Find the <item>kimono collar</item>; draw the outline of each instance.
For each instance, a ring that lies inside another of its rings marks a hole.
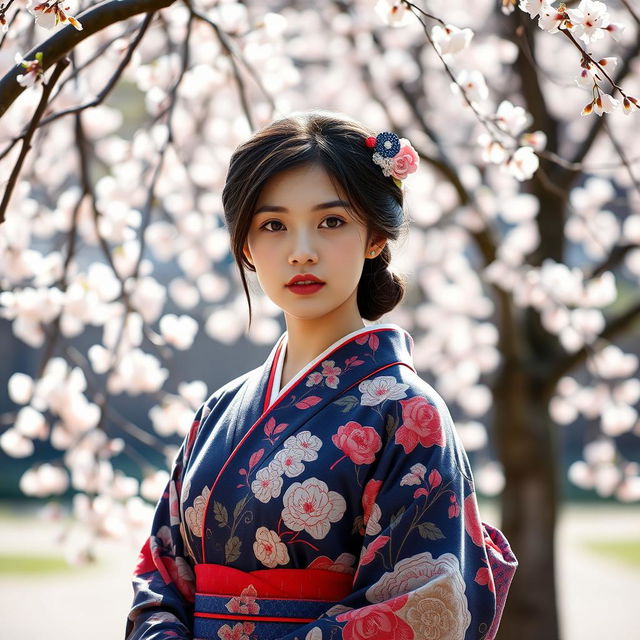
[[[413,363],[413,340],[409,333],[395,323],[386,323],[384,324],[372,324],[356,330],[338,339],[312,360],[299,370],[281,390],[282,373],[288,341],[288,335],[286,330],[276,342],[265,364],[270,372],[264,406],[264,410],[273,405],[276,400],[299,382],[306,375],[343,346],[357,338],[359,343],[363,344],[368,341],[363,339],[364,335],[376,333],[378,344],[381,338],[384,342],[389,340],[396,360],[407,364],[415,370]]]

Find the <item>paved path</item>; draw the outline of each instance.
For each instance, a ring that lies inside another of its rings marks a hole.
[[[563,640],[639,640],[638,603],[640,592],[640,568],[630,568],[585,549],[581,541],[599,539],[640,539],[640,506],[605,506],[601,507],[570,507],[561,516],[557,542],[558,582]],[[63,576],[26,577],[0,576],[0,640],[117,640],[123,638],[124,622],[130,603],[131,593],[128,576],[135,563],[137,549],[128,547],[122,543],[102,542],[98,549],[99,563],[94,567],[73,570]],[[25,553],[59,554],[60,550],[53,540],[57,526],[28,519],[4,520],[0,523],[3,553]],[[483,518],[489,522],[498,522],[490,508],[481,507]]]

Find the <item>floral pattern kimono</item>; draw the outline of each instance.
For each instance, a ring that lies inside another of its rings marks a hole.
[[[416,373],[412,360],[413,339],[395,324],[373,324],[345,336],[326,349],[280,390],[287,332],[281,336],[264,364],[218,389],[199,410],[179,452],[166,490],[158,503],[150,537],[142,549],[134,578],[134,599],[127,623],[126,640],[204,639],[215,640],[491,640],[495,636],[517,562],[503,533],[480,520],[469,463],[442,398]]]

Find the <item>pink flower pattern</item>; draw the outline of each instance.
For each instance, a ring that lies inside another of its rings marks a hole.
[[[381,439],[377,431],[372,427],[368,426],[364,426],[355,421],[349,421],[344,425],[339,427],[337,434],[332,436],[332,440],[336,447],[342,451],[347,456],[357,465],[371,463],[375,459],[375,455],[380,449],[382,445]]]
[[[396,444],[401,444],[407,454],[412,452],[418,444],[426,448],[436,445],[443,447],[445,443],[444,434],[441,427],[440,418],[436,408],[425,397],[416,396],[399,402],[402,407],[403,424],[397,429],[395,436]]]

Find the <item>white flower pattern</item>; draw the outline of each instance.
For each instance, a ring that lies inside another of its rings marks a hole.
[[[406,397],[406,390],[409,385],[397,382],[395,376],[379,376],[371,380],[365,380],[361,382],[358,388],[362,393],[361,401],[361,405],[370,406],[375,406],[387,400],[398,400]]]
[[[282,518],[286,526],[295,531],[303,530],[316,539],[322,539],[329,533],[330,524],[338,521],[342,518],[346,509],[346,503],[344,499],[339,493],[329,490],[326,483],[316,478],[309,478],[302,483],[296,482],[288,488],[283,497],[284,507],[282,511]]]
[[[279,496],[282,488],[283,482],[281,475],[274,469],[270,467],[266,467],[259,470],[256,474],[256,478],[251,485],[251,489],[257,499],[262,502],[266,503]]]
[[[308,462],[316,460],[319,457],[317,453],[322,446],[322,441],[317,436],[312,435],[310,431],[306,430],[286,439],[283,445],[284,449],[299,450],[302,454],[302,460]]]

